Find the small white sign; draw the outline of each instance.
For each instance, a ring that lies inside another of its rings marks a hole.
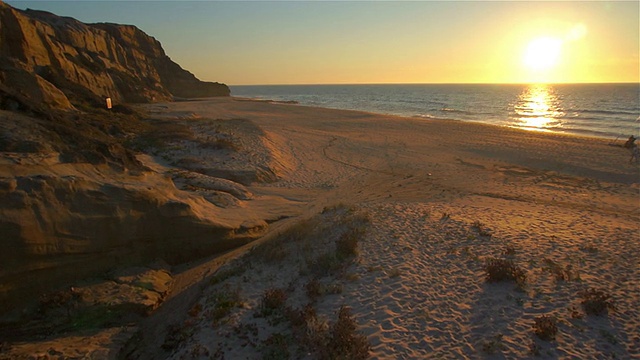
[[[107,109],[111,109],[112,107],[112,103],[111,98],[106,98],[106,105]]]

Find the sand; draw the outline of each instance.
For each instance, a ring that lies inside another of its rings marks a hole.
[[[252,219],[270,219],[268,235],[229,254],[174,269],[177,284],[167,302],[139,328],[138,335],[125,352],[132,358],[275,358],[314,358],[327,353],[319,349],[337,344],[334,328],[340,306],[349,306],[355,326],[350,344],[363,340],[368,344],[368,356],[375,359],[446,358],[557,358],[631,358],[640,356],[640,227],[640,168],[629,162],[629,152],[608,140],[576,137],[443,120],[408,118],[230,98],[142,106],[151,118],[186,122],[201,134],[215,134],[203,124],[240,123],[250,132],[230,135],[243,151],[225,158],[183,144],[178,150],[144,158],[146,163],[157,172],[171,174],[181,170],[168,165],[168,161],[192,152],[192,158],[236,174],[247,174],[245,166],[263,169],[259,183],[243,176],[243,184],[217,183],[209,185],[235,191],[239,197],[232,199],[203,194],[203,198],[236,215],[241,210]],[[489,258],[509,259],[525,273],[527,279],[519,284],[512,281],[487,282],[485,264]],[[582,304],[587,289],[600,289],[612,305],[601,315],[587,314]],[[536,335],[534,323],[544,315],[550,316],[558,331],[548,340]],[[336,241],[351,236],[357,240],[357,254],[336,259]],[[278,290],[284,302],[272,308],[264,304],[266,292]],[[296,320],[295,314],[309,305],[315,314]]]
[[[359,333],[369,341],[371,358],[521,358],[530,356],[595,358],[640,356],[640,269],[637,258],[640,248],[640,178],[637,165],[628,163],[628,151],[604,139],[582,138],[451,121],[415,119],[272,103],[218,99],[209,101],[163,104],[163,114],[192,114],[197,119],[246,119],[262,129],[270,144],[269,155],[279,160],[282,170],[274,183],[247,186],[253,194],[273,196],[273,208],[285,200],[305,204],[283,229],[272,231],[271,243],[284,254],[256,249],[243,252],[201,283],[202,293],[163,341],[164,348],[153,355],[171,358],[259,358],[266,355],[313,359],[319,352],[308,343],[310,328],[329,333],[340,305],[350,306]],[[358,242],[358,253],[337,270],[315,273],[314,264],[323,253],[332,253],[335,240],[355,226],[365,230]],[[283,288],[289,313],[310,303],[317,313],[316,327],[295,325],[284,313],[264,315],[262,300],[266,291]],[[509,258],[526,273],[526,283],[487,282],[484,267],[488,258]],[[585,314],[582,291],[592,288],[604,291],[614,305],[603,315]],[[551,341],[535,335],[534,323],[544,314],[553,317],[558,331]],[[317,278],[324,293],[312,301],[305,290]],[[227,313],[220,308],[221,294],[233,294],[235,304]],[[160,111],[153,104],[147,110]]]

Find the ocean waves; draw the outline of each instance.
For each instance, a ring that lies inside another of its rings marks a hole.
[[[232,95],[282,101],[294,101],[302,105],[362,111],[427,119],[448,119],[479,122],[531,130],[548,131],[610,138],[633,135],[640,136],[640,88],[638,84],[588,84],[566,85],[508,85],[416,84],[386,84],[382,85],[299,85],[265,86],[231,86]]]

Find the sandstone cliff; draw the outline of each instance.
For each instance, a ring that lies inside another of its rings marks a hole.
[[[240,245],[261,235],[268,228],[264,217],[249,215],[245,207],[221,208],[219,197],[234,205],[250,200],[249,192],[241,185],[225,179],[209,179],[213,186],[200,194],[179,190],[168,176],[141,163],[135,153],[145,147],[136,143],[142,134],[150,132],[157,122],[143,119],[130,107],[123,106],[110,112],[104,109],[104,97],[111,97],[115,103],[169,101],[175,98],[229,96],[229,88],[224,84],[203,82],[171,60],[164,52],[159,42],[133,26],[112,24],[85,24],[73,19],[33,10],[19,11],[0,1],[0,248],[0,318],[10,312],[17,315],[24,305],[37,300],[42,294],[121,267],[143,265],[159,257],[174,265]]]
[[[97,24],[85,24],[71,18],[57,16],[47,12],[32,10],[20,11],[0,1],[0,100],[0,107],[14,109],[22,107],[39,109],[43,108],[70,109],[75,105],[86,105],[101,106],[105,97],[111,97],[116,103],[127,102],[151,102],[171,100],[175,97],[200,97],[229,96],[229,88],[224,84],[200,81],[191,73],[183,69],[166,55],[160,43],[134,26],[103,23]]]

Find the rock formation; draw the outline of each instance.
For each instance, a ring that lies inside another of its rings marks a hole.
[[[177,264],[240,245],[260,235],[268,226],[260,219],[249,219],[220,207],[198,195],[177,189],[170,178],[143,165],[131,149],[132,143],[140,134],[153,125],[140,119],[130,108],[122,106],[111,113],[103,109],[105,96],[112,98],[114,103],[168,101],[177,98],[229,96],[229,88],[224,84],[203,82],[170,60],[158,41],[133,26],[112,24],[90,24],[40,11],[15,9],[0,1],[0,248],[0,317],[9,313],[18,314],[22,305],[38,300],[39,296],[87,277],[98,276],[115,268],[143,265],[158,258]],[[239,185],[216,190],[235,201],[242,190]]]
[[[184,98],[226,96],[230,94],[229,88],[224,84],[200,81],[191,73],[183,69],[166,55],[160,43],[134,26],[103,23],[97,24],[85,24],[72,18],[57,16],[48,12],[32,10],[20,11],[0,1],[0,107],[12,109],[12,107],[70,109],[75,105],[85,105],[102,106],[104,97],[111,97],[115,103],[168,101],[176,97]]]

